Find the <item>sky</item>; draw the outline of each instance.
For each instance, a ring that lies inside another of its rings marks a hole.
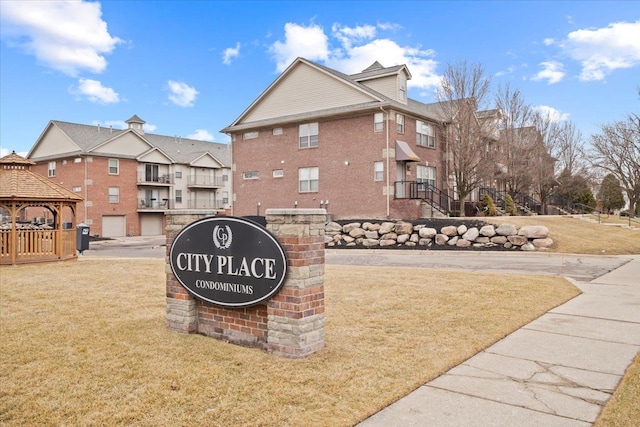
[[[228,143],[229,136],[218,132],[235,121],[296,57],[302,57],[349,74],[358,73],[376,61],[387,67],[406,63],[413,77],[408,83],[409,97],[425,103],[436,101],[435,91],[448,64],[482,64],[494,90],[507,85],[520,91],[527,103],[559,120],[571,120],[587,140],[603,126],[640,111],[640,1],[188,1],[90,1],[0,0],[0,155],[14,151],[26,155],[51,120],[124,128],[124,121],[135,114],[146,121],[145,130],[150,133]]]

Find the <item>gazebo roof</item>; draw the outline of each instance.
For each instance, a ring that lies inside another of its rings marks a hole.
[[[32,171],[31,168],[35,163],[13,152],[10,154],[0,158],[0,200],[22,200],[81,201],[84,199],[73,192],[43,176]]]

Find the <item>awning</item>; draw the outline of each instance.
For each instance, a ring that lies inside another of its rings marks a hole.
[[[409,144],[403,141],[396,140],[395,157],[397,161],[403,161],[420,162],[421,160],[413,151],[409,146]]]

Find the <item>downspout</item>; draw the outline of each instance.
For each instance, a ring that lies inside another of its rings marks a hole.
[[[386,213],[387,219],[390,215],[390,161],[389,156],[390,158],[389,151],[389,131],[388,112],[383,109],[385,108],[380,107],[381,111],[385,114],[386,144]]]
[[[87,177],[88,173],[87,161],[87,157],[84,157],[84,185],[85,199],[83,203],[84,216],[83,223],[87,225],[88,208],[87,204],[88,198],[88,181]]]

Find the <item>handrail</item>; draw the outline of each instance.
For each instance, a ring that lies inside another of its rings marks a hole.
[[[420,199],[426,201],[434,208],[445,215],[449,215],[454,211],[455,202],[453,198],[433,185],[426,182],[408,181],[395,181],[395,197],[400,199],[404,198],[411,199]]]

